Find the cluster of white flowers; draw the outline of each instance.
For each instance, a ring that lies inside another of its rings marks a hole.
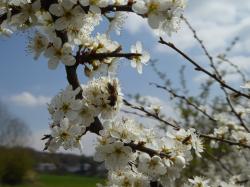
[[[179,29],[179,25],[181,20],[181,15],[183,12],[185,5],[185,1],[183,0],[137,0],[133,5],[132,7],[135,12],[142,15],[146,15],[147,19],[148,19],[148,23],[152,29],[155,29],[159,31],[157,32],[163,33],[167,33],[171,36],[171,33],[176,31]]]
[[[108,181],[105,187],[143,187],[150,187],[150,183],[147,177],[137,171],[135,167],[131,166],[132,167],[126,167],[122,170],[119,170],[112,172],[109,173]],[[104,187],[103,185],[98,185],[98,187]]]
[[[83,85],[82,88],[78,88],[74,91],[70,85],[64,90],[54,97],[48,107],[52,122],[51,127],[53,140],[49,147],[50,150],[55,150],[62,146],[66,149],[80,147],[79,144],[81,136],[85,133],[86,128],[90,126],[94,121],[96,117],[100,117],[103,119],[109,118],[107,119],[113,118],[119,110],[121,106],[122,102],[122,96],[118,80],[116,79],[111,79],[107,77],[102,77],[92,81],[87,84],[89,85]],[[77,99],[77,95],[80,94],[82,99]]]
[[[103,119],[109,119],[114,118],[114,117],[120,110],[122,103],[122,95],[121,90],[118,79],[112,78],[111,79],[106,77],[100,77],[100,78],[92,80],[87,86],[83,86],[83,97],[88,106],[92,107],[93,113],[97,113],[100,114]]]
[[[52,130],[51,134],[52,138],[50,142],[49,143],[48,150],[52,151],[50,152],[54,152],[57,150],[62,146],[65,150],[76,148],[82,150],[81,141],[80,143],[81,136],[85,133],[86,129],[86,127],[82,125],[75,123],[71,122],[68,118],[64,118],[59,122],[61,123],[51,125],[51,130]]]
[[[85,46],[88,50],[84,50],[89,54],[93,54],[93,53],[97,54],[104,53],[112,53],[117,50],[119,50],[120,46],[118,42],[110,40],[110,38],[105,34],[100,34],[98,33],[95,38],[90,38],[89,37],[88,42],[85,42]],[[84,69],[87,76],[91,77],[97,72],[105,72],[114,73],[116,69],[115,68],[116,63],[118,60],[118,58],[110,57],[111,58],[97,59],[92,59],[88,60],[87,64]]]
[[[187,131],[183,130],[176,131],[172,133],[168,133],[162,136],[154,133],[152,129],[146,128],[130,119],[124,119],[112,121],[108,120],[104,125],[104,130],[100,131],[101,136],[98,144],[96,147],[96,153],[94,157],[96,161],[105,161],[105,166],[109,171],[109,180],[108,185],[127,186],[124,184],[132,185],[136,180],[139,186],[148,185],[152,181],[158,181],[164,186],[173,182],[179,177],[182,170],[191,159],[192,161],[191,151],[194,150],[199,155],[204,150],[200,140],[192,129]],[[148,149],[157,150],[153,155],[143,151],[144,146]],[[119,178],[112,176],[116,176],[119,172]]]
[[[168,136],[176,139],[181,142],[190,146],[190,150],[192,148],[195,152],[198,157],[202,157],[201,156],[200,152],[201,154],[203,151],[203,144],[201,140],[195,133],[195,129],[191,129],[193,128],[187,130],[181,129],[179,131],[175,131],[174,135],[173,133],[168,135]]]
[[[192,160],[192,150],[194,150],[199,157],[203,150],[203,146],[201,141],[193,129],[186,130],[182,129],[177,131],[169,132],[164,135],[155,134],[153,129],[147,128],[131,119],[119,119],[116,117],[121,107],[122,99],[122,95],[119,83],[117,79],[108,77],[101,77],[91,81],[86,85],[84,85],[74,90],[69,86],[54,97],[48,107],[52,122],[51,126],[51,138],[48,143],[48,150],[55,151],[62,147],[67,150],[76,148],[82,150],[81,139],[84,135],[97,116],[103,123],[103,130],[99,131],[98,143],[96,146],[95,160],[101,162],[105,162],[105,166],[109,171],[109,180],[107,185],[127,186],[131,185],[146,186],[150,184],[150,181],[156,181],[164,185],[174,182],[180,175],[180,172],[184,169],[187,163]],[[148,153],[147,150],[152,150],[152,153]]]
[[[122,49],[120,44],[111,40],[108,35],[113,29],[119,34],[126,17],[125,13],[112,9],[106,12],[104,17],[108,19],[109,23],[108,31],[104,34],[96,34],[93,37],[93,32],[97,26],[102,22],[102,8],[109,6],[122,6],[129,4],[127,1],[118,1],[100,0],[96,1],[80,0],[61,0],[56,3],[51,4],[43,0],[36,0],[34,1],[26,0],[4,1],[2,0],[0,6],[0,12],[6,19],[0,20],[0,34],[8,36],[17,30],[23,30],[32,27],[36,28],[37,31],[34,37],[30,39],[28,46],[28,51],[34,53],[34,58],[36,59],[43,53],[48,59],[48,67],[55,70],[61,61],[64,65],[70,66],[75,65],[77,61],[77,55],[85,54],[93,58],[88,58],[85,62],[83,57],[82,62],[85,66],[85,73],[87,76],[91,76],[95,75],[95,72],[112,72],[115,63],[119,58],[110,57],[108,56],[94,58],[93,54],[103,53],[110,54],[115,53],[119,53]],[[140,74],[142,71],[142,65],[149,61],[149,54],[143,51],[140,42],[136,46],[131,48],[132,53],[137,53],[142,55],[140,56],[130,56],[132,66],[137,68]],[[115,14],[111,14],[114,10]],[[107,16],[109,12],[111,16]]]
[[[195,176],[197,177],[195,177],[192,179],[188,179],[188,180],[190,184],[184,185],[187,187],[212,187],[210,186],[209,185],[209,180],[205,179],[201,177]]]
[[[22,30],[33,27],[37,30],[36,34],[30,41],[28,45],[28,51],[33,52],[36,60],[43,52],[48,59],[48,68],[55,69],[60,62],[68,66],[76,65],[78,55],[85,54],[92,55],[93,58],[87,58],[87,61],[82,60],[85,65],[85,74],[92,77],[96,71],[111,71],[113,64],[120,58],[106,56],[102,57],[94,58],[92,54],[99,53],[119,53],[121,50],[121,44],[114,42],[108,36],[110,31],[114,30],[119,34],[127,16],[125,14],[129,9],[139,15],[147,18],[151,27],[171,34],[173,31],[177,31],[178,25],[185,3],[181,0],[176,1],[168,0],[159,0],[145,1],[143,0],[132,2],[125,0],[99,0],[95,1],[83,0],[60,0],[55,3],[47,2],[44,0],[20,0],[6,1],[2,0],[0,6],[0,12],[2,16],[0,22],[0,33],[4,35],[9,35],[18,30]],[[142,54],[140,55],[130,56],[125,58],[131,59],[131,63],[132,67],[136,67],[140,74],[142,71],[142,65],[149,61],[149,54],[142,49],[142,44],[138,41],[131,49],[131,53]],[[97,34],[93,35],[95,29],[105,17],[109,20],[109,26],[105,34]],[[120,10],[115,10],[118,6],[125,8]]]

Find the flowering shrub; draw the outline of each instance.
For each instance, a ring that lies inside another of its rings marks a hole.
[[[183,18],[182,14],[186,4],[184,0],[94,0],[0,0],[0,30],[3,35],[10,36],[14,31],[35,28],[36,32],[28,44],[28,51],[34,53],[34,59],[38,59],[42,53],[48,60],[48,69],[55,69],[61,64],[65,65],[66,72],[69,85],[54,97],[48,106],[48,110],[51,116],[51,135],[47,135],[42,139],[47,140],[45,150],[55,151],[62,147],[67,150],[76,148],[85,151],[81,144],[81,138],[89,131],[99,136],[94,159],[99,162],[104,162],[108,171],[108,181],[105,186],[143,187],[152,186],[174,186],[176,179],[181,177],[183,169],[196,157],[202,157],[205,147],[203,138],[209,139],[212,147],[218,147],[221,142],[243,148],[250,148],[250,138],[248,129],[244,124],[240,127],[224,125],[214,130],[212,134],[203,134],[192,128],[185,128],[175,123],[171,123],[163,119],[159,113],[160,109],[156,107],[148,109],[142,107],[134,106],[124,99],[119,81],[116,77],[116,65],[121,58],[125,58],[131,61],[131,66],[141,73],[144,65],[150,60],[150,54],[144,50],[141,41],[131,46],[130,52],[124,52],[121,44],[110,39],[110,32],[114,30],[118,35],[126,18],[127,12],[131,12],[146,19],[150,27],[159,35],[166,33],[170,36],[174,32],[178,31],[180,23]],[[120,118],[118,115],[123,103],[130,107],[141,111],[147,115],[171,127],[167,132],[160,133],[148,128],[129,118]],[[167,42],[160,38],[160,43],[168,46],[175,50],[194,65],[196,69],[205,73],[220,83],[223,88],[231,90],[241,96],[249,99],[249,95],[243,93],[232,88],[219,78],[201,67],[172,44]],[[185,181],[182,186],[206,187],[211,186],[238,186],[233,180],[228,183],[221,181],[212,182],[201,177],[195,177]],[[81,64],[84,68],[85,75],[90,78],[88,83],[81,85],[77,77],[76,70]],[[95,28],[104,20],[109,21],[107,32],[94,34]],[[197,109],[205,114],[205,110]]]

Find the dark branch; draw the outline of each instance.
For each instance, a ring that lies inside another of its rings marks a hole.
[[[134,57],[141,56],[141,54],[135,53],[116,53],[110,52],[112,53],[83,53],[78,56],[77,59],[79,59],[78,63],[80,64],[84,64],[84,63],[93,61],[94,60],[102,60],[106,58],[116,57],[117,58],[123,58],[132,59]]]

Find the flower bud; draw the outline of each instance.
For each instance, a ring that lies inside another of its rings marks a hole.
[[[184,168],[185,166],[185,162],[186,162],[184,157],[180,156],[177,156],[175,159],[175,165],[179,168]]]

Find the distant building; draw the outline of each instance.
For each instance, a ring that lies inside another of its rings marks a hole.
[[[39,163],[36,168],[38,172],[39,171],[42,172],[55,171],[57,168],[55,164],[51,163]]]

